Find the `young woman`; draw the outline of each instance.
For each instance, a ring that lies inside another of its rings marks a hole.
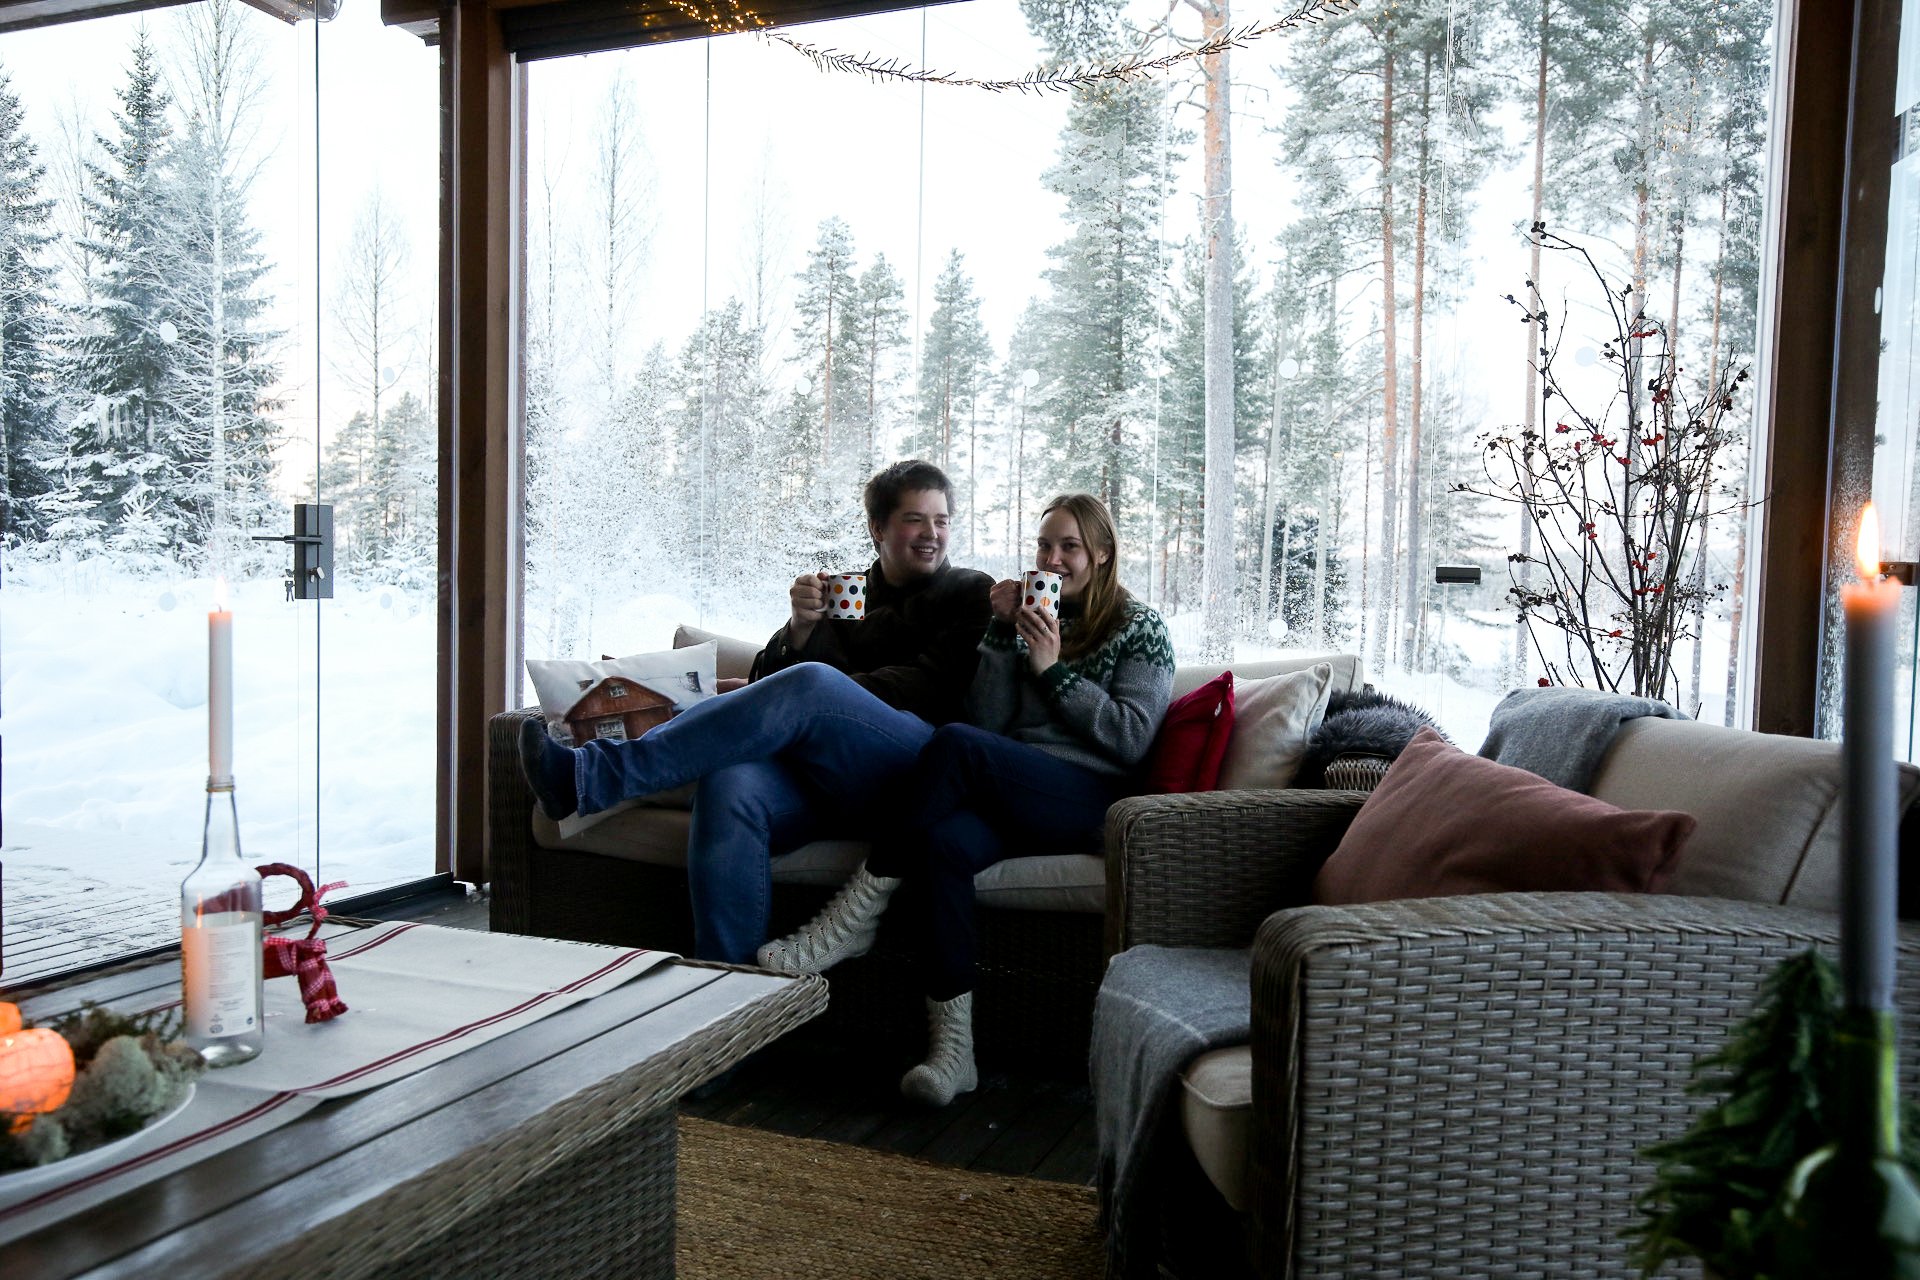
[[[903,899],[918,916],[912,934],[922,954],[930,1028],[928,1057],[900,1081],[903,1094],[935,1106],[978,1086],[972,1047],[972,995],[976,974],[973,885],[974,874],[1006,858],[1100,848],[1106,808],[1137,789],[1135,777],[1164,717],[1175,675],[1172,648],[1162,619],[1117,582],[1115,525],[1105,505],[1092,495],[1071,494],[1049,502],[1038,530],[1036,567],[1062,577],[1060,616],[1022,603],[1022,582],[996,583],[990,595],[992,613],[968,701],[968,721],[936,729],[910,772],[904,818],[878,839],[867,862],[812,923],[758,951],[761,965],[790,972],[817,972],[869,949],[883,908],[904,880],[915,882]]]

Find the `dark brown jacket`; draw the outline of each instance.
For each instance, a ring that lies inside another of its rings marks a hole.
[[[786,625],[780,628],[756,657],[749,677],[755,680],[800,662],[819,661],[841,670],[889,705],[938,725],[964,718],[964,701],[978,662],[978,645],[990,618],[989,593],[993,581],[986,573],[945,564],[933,574],[897,587],[882,577],[878,560],[868,570],[868,603],[865,619],[856,623],[821,619],[802,646],[791,645]]]

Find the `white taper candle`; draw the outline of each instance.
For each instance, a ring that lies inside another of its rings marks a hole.
[[[209,727],[209,777],[214,783],[231,783],[233,769],[232,670],[232,613],[226,606],[224,581],[216,581],[215,606],[208,616],[209,636],[209,692],[208,705]]]

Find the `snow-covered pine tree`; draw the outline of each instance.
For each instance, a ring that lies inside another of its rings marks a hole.
[[[691,583],[704,603],[727,596],[765,596],[793,575],[768,567],[766,538],[778,520],[755,526],[765,471],[760,457],[771,434],[768,420],[774,398],[765,380],[759,334],[748,323],[743,302],[730,297],[684,345],[674,384],[686,408],[676,415],[674,489],[679,495],[680,553],[669,567]]]
[[[1204,243],[1190,240],[1181,250],[1181,277],[1174,294],[1160,415],[1160,504],[1162,528],[1154,533],[1159,542],[1173,546],[1167,579],[1170,609],[1206,601],[1204,566],[1206,537],[1203,514],[1212,489],[1207,485],[1207,263]],[[1243,254],[1236,254],[1232,303],[1233,455],[1259,450],[1262,461],[1271,423],[1271,384],[1262,317],[1254,299],[1255,277]],[[1252,514],[1256,562],[1261,505],[1258,490],[1242,495],[1235,476],[1235,508]]]
[[[319,471],[316,500],[334,505],[337,560],[357,576],[370,571],[373,559],[380,546],[379,513],[369,485],[369,466],[375,439],[374,425],[366,408],[357,408],[325,449]]]
[[[1050,294],[1041,313],[1041,379],[1027,407],[1048,442],[1053,487],[1091,491],[1106,501],[1121,526],[1123,543],[1141,539],[1131,502],[1140,489],[1142,426],[1151,416],[1151,386],[1144,370],[1154,334],[1164,269],[1158,236],[1167,154],[1174,144],[1162,81],[1106,83],[1072,92],[1058,160],[1043,176],[1043,184],[1065,201],[1066,240],[1048,249]],[[1023,0],[1022,11],[1056,63],[1094,58],[1118,48],[1120,0],[1091,0],[1069,5]]]
[[[846,406],[849,356],[845,343],[848,313],[855,309],[858,292],[853,239],[849,226],[837,216],[821,221],[814,246],[797,280],[799,288],[793,337],[795,369],[805,382],[797,396],[809,413],[795,415],[789,462],[795,469],[795,479],[803,484],[830,461],[836,447],[844,453],[851,441],[846,430],[836,431],[836,417]]]
[[[165,187],[168,233],[159,240],[160,298],[177,326],[178,359],[166,390],[175,416],[166,451],[189,481],[182,493],[157,495],[182,509],[192,541],[205,548],[216,568],[233,575],[278,556],[247,540],[250,531],[282,525],[272,484],[282,426],[273,416],[281,406],[274,393],[280,371],[274,352],[281,335],[263,323],[271,301],[261,288],[268,271],[250,215],[249,198],[263,156],[257,136],[262,76],[249,11],[236,0],[207,0],[180,13],[182,106],[186,116]]]
[[[915,425],[904,448],[905,454],[939,460],[960,492],[955,515],[955,548],[971,555],[985,532],[974,527],[978,515],[979,438],[980,401],[994,353],[980,313],[980,304],[960,250],[951,250],[932,287],[933,306],[922,346]],[[965,454],[965,471],[957,473],[953,463],[957,441]]]
[[[1408,320],[1410,339],[1404,570],[1402,585],[1400,665],[1413,670],[1422,645],[1426,613],[1419,605],[1431,592],[1431,561],[1423,558],[1422,525],[1433,497],[1448,491],[1423,482],[1426,396],[1431,379],[1425,356],[1428,319],[1448,302],[1448,288],[1464,275],[1467,200],[1501,149],[1501,139],[1490,120],[1504,71],[1494,65],[1486,17],[1430,2],[1407,25],[1407,86],[1400,106],[1409,148],[1410,251],[1408,256],[1412,286]],[[1458,426],[1457,420],[1440,420],[1440,431]]]
[[[1273,547],[1277,596],[1320,604],[1301,617],[1285,619],[1300,643],[1327,648],[1351,634],[1345,612],[1350,595],[1343,546],[1347,476],[1357,472],[1365,417],[1377,406],[1377,376],[1360,362],[1363,352],[1350,352],[1346,306],[1365,284],[1353,278],[1341,184],[1336,173],[1309,170],[1300,200],[1315,211],[1291,224],[1282,234],[1272,302],[1276,327],[1289,338],[1283,358],[1298,362],[1293,378],[1277,378],[1276,416],[1282,445],[1274,461],[1275,523],[1285,547]],[[1311,545],[1294,554],[1294,538],[1310,536]],[[1296,570],[1308,573],[1309,583],[1300,587],[1291,580]]]
[[[142,508],[176,545],[192,536],[190,478],[170,449],[178,414],[168,398],[185,351],[164,336],[178,331],[163,284],[167,239],[176,230],[166,189],[171,133],[166,117],[170,99],[164,91],[150,34],[144,25],[137,30],[112,136],[95,136],[98,158],[87,163],[86,216],[96,235],[87,247],[98,267],[94,291],[75,320],[69,374],[74,393],[66,417],[67,447],[60,494],[47,513],[69,540],[83,528],[105,533],[122,519],[124,499],[137,491],[153,491],[152,505]]]
[[[369,561],[383,558],[392,530],[378,480],[367,493],[351,491],[368,482],[371,456],[394,453],[396,444],[388,438],[389,406],[382,404],[390,384],[399,382],[406,370],[413,340],[406,290],[411,249],[404,228],[379,187],[372,188],[356,217],[333,292],[331,357],[353,415],[328,453],[323,471],[336,481],[348,480],[348,489],[334,483],[323,486],[335,509],[336,536]],[[387,475],[397,468],[390,456]]]
[[[900,353],[910,345],[903,283],[882,254],[859,276],[851,306],[845,309],[839,348],[844,355],[843,367],[836,375],[836,421],[844,424],[843,444],[850,449],[863,449],[864,469],[871,472],[879,463],[888,431],[898,416],[895,407],[902,375]]]
[[[379,537],[372,567],[380,580],[407,586],[419,582],[421,573],[432,573],[434,560],[420,564],[420,549],[434,547],[437,535],[437,431],[424,401],[409,388],[387,403],[369,458],[368,483],[376,504],[373,512]]]
[[[1009,340],[1007,360],[995,385],[1006,422],[1002,434],[1003,479],[1000,487],[1005,571],[1011,574],[1032,566],[1037,513],[1049,494],[1042,430],[1035,425],[1033,401],[1043,375],[1039,372],[1046,355],[1046,308],[1040,299],[1031,299],[1023,311]],[[1029,373],[1035,381],[1031,390],[1026,384]]]
[[[1269,548],[1273,580],[1269,585],[1269,597],[1277,602],[1276,612],[1285,629],[1269,628],[1288,646],[1321,649],[1337,647],[1345,638],[1349,629],[1345,621],[1347,585],[1345,563],[1336,555],[1320,563],[1322,514],[1304,505],[1276,517]],[[1319,603],[1315,602],[1316,586],[1319,592]]]
[[[0,71],[0,429],[4,434],[6,462],[0,473],[0,538],[15,543],[36,538],[43,528],[37,501],[57,483],[52,472],[62,452],[55,410],[57,395],[49,347],[52,267],[46,260],[52,202],[41,193],[46,168],[37,160],[37,148],[25,131],[20,101],[4,71]]]

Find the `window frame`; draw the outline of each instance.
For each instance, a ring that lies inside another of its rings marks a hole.
[[[519,781],[487,778],[487,719],[508,707],[520,654],[520,413],[518,327],[524,304],[526,61],[703,36],[707,30],[672,5],[650,0],[635,11],[605,0],[455,0],[436,8],[415,0],[382,0],[387,22],[408,27],[443,49],[441,544],[442,851],[458,878],[485,880],[487,787]],[[1876,279],[1883,255],[1892,130],[1849,126],[1891,112],[1900,0],[1859,0],[1843,9],[1855,21],[1837,24],[1832,6],[1781,0],[1776,58],[1772,213],[1763,234],[1770,263],[1757,394],[1765,410],[1765,450],[1754,462],[1762,504],[1746,669],[1752,673],[1745,722],[1764,731],[1810,736],[1820,725],[1821,664],[1834,660],[1823,623],[1832,547],[1858,513],[1842,496],[1872,446],[1875,344],[1853,335],[1878,332],[1868,290],[1844,291],[1845,281]],[[902,0],[767,0],[759,16],[783,24],[923,7]]]

